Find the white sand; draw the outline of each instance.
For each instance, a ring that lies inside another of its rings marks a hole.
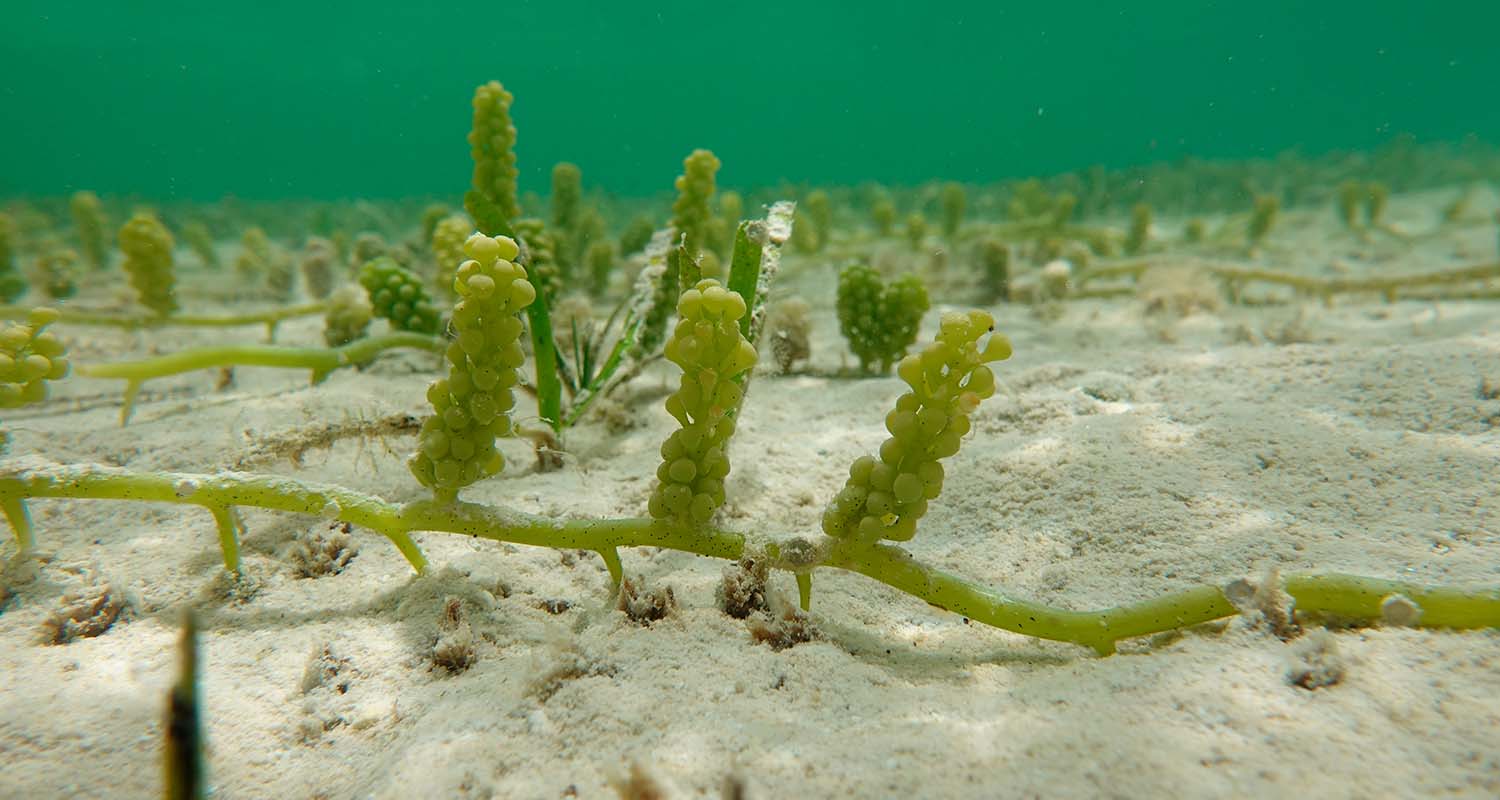
[[[340,575],[297,579],[284,553],[296,535],[327,523],[249,510],[245,565],[260,590],[243,603],[214,595],[220,560],[210,516],[198,509],[89,501],[32,502],[44,566],[0,614],[0,797],[152,797],[159,791],[164,692],[174,674],[177,612],[188,601],[203,609],[203,695],[216,797],[612,797],[607,781],[638,763],[677,796],[714,796],[732,775],[755,797],[1391,797],[1500,795],[1500,633],[1376,628],[1334,634],[1344,680],[1314,692],[1288,684],[1293,644],[1239,621],[1124,644],[1116,657],[984,628],[858,576],[819,571],[812,606],[822,639],[776,653],[714,606],[722,562],[671,552],[625,551],[626,570],[676,592],[681,612],[646,629],[608,607],[608,577],[597,557],[425,534],[418,537],[435,568],[415,580],[395,548],[371,532],[355,531],[358,554]],[[909,548],[918,558],[1009,592],[1072,608],[1095,608],[1279,570],[1323,569],[1446,584],[1500,586],[1500,400],[1479,397],[1483,379],[1500,386],[1500,304],[1360,300],[1225,310],[1177,322],[1175,344],[1159,341],[1135,301],[1080,301],[1050,324],[1018,306],[996,312],[1017,353],[998,369],[1005,387],[981,408],[944,491]],[[237,387],[215,392],[208,371],[152,382],[129,428],[117,427],[117,383],[69,380],[48,407],[9,415],[14,456],[181,471],[217,470],[249,451],[252,439],[324,420],[421,412],[431,359],[404,354],[311,388],[294,372],[239,369]],[[757,378],[734,448],[726,526],[810,532],[852,458],[876,447],[899,382],[803,376]],[[546,515],[641,515],[669,418],[660,407],[666,369],[631,387],[644,426],[615,437],[593,422],[572,433],[565,469],[539,475],[524,444],[505,443],[512,470],[465,495]],[[1441,268],[1494,257],[1494,226],[1470,228],[1411,247],[1359,245],[1324,212],[1288,215],[1265,260],[1315,273],[1335,258],[1357,273]],[[403,467],[412,438],[394,437],[258,466],[408,501],[424,494]],[[101,636],[56,646],[38,644],[43,619],[91,570],[132,597],[129,615]],[[68,329],[79,363],[228,339],[256,341],[260,331],[125,333]],[[466,599],[479,660],[459,676],[431,667],[429,654],[445,596]],[[842,362],[826,268],[788,281],[815,303],[814,366],[826,373]],[[1396,221],[1423,228],[1444,194],[1393,203]],[[1239,332],[1278,329],[1298,314],[1308,343],[1245,342]],[[317,320],[285,325],[281,342],[316,342]],[[331,677],[303,679],[324,650]],[[556,615],[538,606],[558,599],[572,606]],[[795,595],[786,574],[774,586]]]

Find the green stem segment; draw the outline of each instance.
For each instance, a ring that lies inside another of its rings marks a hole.
[[[445,345],[442,340],[423,334],[401,332],[366,338],[335,348],[286,347],[271,345],[255,345],[193,348],[166,355],[138,360],[76,366],[77,374],[84,377],[107,379],[123,379],[128,382],[121,418],[122,426],[127,423],[133,410],[133,401],[142,383],[147,380],[206,368],[249,366],[310,369],[312,383],[319,383],[336,369],[368,362],[386,349],[411,348],[441,353]]]
[[[171,327],[237,327],[256,324],[267,324],[269,334],[273,335],[277,324],[286,319],[324,314],[326,304],[318,302],[269,310],[226,315],[207,315],[175,314],[166,316],[150,315],[128,315],[60,307],[59,324],[70,325],[105,326],[132,329]],[[27,318],[33,306],[0,306],[0,319],[18,320]]]
[[[551,520],[503,508],[456,502],[421,501],[400,505],[340,487],[302,482],[283,477],[235,473],[208,475],[133,472],[97,466],[68,466],[14,471],[0,475],[0,506],[25,552],[34,540],[24,501],[28,498],[111,499],[198,505],[209,509],[220,521],[221,545],[228,543],[223,520],[231,507],[245,506],[312,515],[366,527],[390,538],[418,572],[427,564],[410,532],[439,531],[525,545],[599,552],[615,578],[621,572],[617,547],[653,546],[724,559],[737,559],[746,551],[744,535],[710,527],[687,529],[656,524],[650,519]],[[1198,586],[1135,604],[1094,611],[1071,611],[1011,598],[918,562],[897,546],[822,538],[811,550],[820,554],[809,562],[781,564],[796,571],[804,604],[809,599],[812,569],[829,566],[862,574],[937,606],[989,625],[1035,637],[1077,643],[1107,656],[1122,639],[1159,633],[1230,616],[1237,612],[1217,586]],[[1300,613],[1326,615],[1362,622],[1380,622],[1384,605],[1394,594],[1403,596],[1419,608],[1418,626],[1467,629],[1500,627],[1500,586],[1473,590],[1427,587],[1403,582],[1339,574],[1293,574],[1284,581]],[[788,536],[779,550],[808,552],[809,539]]]
[[[1294,574],[1285,578],[1285,590],[1295,599],[1298,610],[1313,611],[1322,615],[1359,621],[1380,620],[1386,616],[1385,602],[1399,595],[1415,604],[1420,614],[1419,622],[1422,627],[1469,629],[1500,626],[1500,587],[1477,591],[1469,591],[1338,573],[1319,574]]]
[[[1500,262],[1493,262],[1452,269],[1397,275],[1358,277],[1327,277],[1304,275],[1264,268],[1218,263],[1201,259],[1181,261],[1164,259],[1135,259],[1096,266],[1083,273],[1077,281],[1080,286],[1092,281],[1123,277],[1138,277],[1153,266],[1180,263],[1200,269],[1222,280],[1235,283],[1265,282],[1287,286],[1308,294],[1322,296],[1345,293],[1378,293],[1392,298],[1400,291],[1430,286],[1474,282],[1500,277]]]
[[[1113,654],[1117,640],[1194,625],[1235,614],[1235,609],[1216,586],[1199,586],[1138,604],[1088,612],[1063,610],[1025,601],[1011,599],[916,562],[901,549],[884,544],[862,545],[856,542],[842,542],[829,554],[827,565],[863,574],[946,610],[995,627],[1040,638],[1077,643],[1091,648],[1101,655]]]
[[[213,515],[217,527],[224,564],[227,571],[236,574],[240,572],[239,535],[244,529],[233,508],[226,506],[207,506]]]

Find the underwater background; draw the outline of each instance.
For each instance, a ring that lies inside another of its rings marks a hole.
[[[545,192],[553,163],[579,163],[588,185],[631,197],[658,193],[692,147],[711,147],[722,160],[721,186],[880,183],[900,186],[936,179],[976,182],[1177,160],[1263,158],[1294,148],[1309,156],[1342,149],[1367,150],[1405,134],[1421,142],[1500,141],[1500,105],[1494,102],[1500,3],[1336,2],[974,3],[832,2],[717,5],[666,0],[650,3],[182,3],[7,1],[0,41],[1,195],[62,194],[80,189],[166,200],[455,196],[466,187],[470,169],[464,141],[473,86],[497,78],[514,94],[522,190]]]

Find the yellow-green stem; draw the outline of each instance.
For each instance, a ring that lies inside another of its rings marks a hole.
[[[310,369],[312,383],[319,383],[336,369],[367,362],[386,349],[411,348],[440,353],[446,344],[441,339],[419,333],[397,332],[357,340],[336,348],[287,347],[271,345],[252,345],[192,348],[165,355],[138,360],[75,366],[76,374],[82,377],[106,379],[123,379],[127,381],[120,423],[127,424],[133,409],[134,401],[143,381],[206,368],[251,366]]]
[[[219,521],[221,546],[238,548],[231,508],[245,506],[320,516],[368,528],[390,538],[417,571],[425,570],[426,561],[411,535],[413,531],[448,532],[515,544],[598,551],[617,582],[622,573],[616,548],[650,546],[733,560],[745,552],[745,535],[723,529],[660,525],[648,519],[551,520],[504,508],[461,502],[421,501],[399,505],[356,491],[277,476],[231,473],[211,475],[136,472],[99,466],[58,466],[0,472],[0,508],[14,529],[23,553],[34,544],[25,502],[28,498],[112,499],[197,505],[209,509]],[[1193,587],[1131,605],[1094,611],[1072,611],[1008,597],[920,563],[899,547],[820,537],[787,536],[777,540],[776,552],[815,554],[811,559],[779,561],[777,567],[795,571],[804,604],[809,600],[812,569],[825,566],[860,573],[934,605],[985,624],[1041,638],[1077,643],[1107,656],[1121,639],[1159,633],[1236,614],[1218,586]],[[1284,580],[1300,614],[1327,615],[1362,622],[1380,622],[1386,602],[1398,594],[1415,604],[1420,612],[1415,623],[1425,627],[1472,628],[1500,627],[1500,587],[1462,590],[1340,574],[1294,574]],[[225,550],[225,567],[233,569],[238,557]]]

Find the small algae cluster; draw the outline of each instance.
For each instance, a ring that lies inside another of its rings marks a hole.
[[[28,288],[25,280],[20,274],[16,264],[16,233],[14,223],[8,215],[0,214],[0,301],[7,303],[14,301],[25,294]]]
[[[175,243],[171,235],[158,220],[147,214],[136,214],[119,231],[119,247],[125,258],[123,267],[139,298],[140,304],[156,314],[165,316],[170,314],[178,308],[174,292],[173,252]]]
[[[440,326],[441,318],[421,280],[389,256],[380,256],[365,263],[360,271],[359,282],[367,291],[376,316],[388,320],[395,329],[420,333],[435,334]]]
[[[954,312],[944,315],[935,341],[919,353],[901,359],[897,373],[910,389],[901,395],[884,422],[891,436],[881,445],[877,457],[863,456],[851,465],[847,482],[823,515],[822,528],[829,536],[872,542],[882,539],[906,541],[914,536],[917,523],[941,492],[945,473],[940,460],[955,455],[970,429],[970,414],[995,391],[995,377],[985,363],[1007,359],[1012,352],[1005,336],[991,336],[981,349],[979,338],[993,331],[993,319],[984,311]]]
[[[513,97],[499,82],[493,81],[479,87],[474,93],[472,127],[468,137],[473,164],[472,189],[465,195],[464,203],[475,223],[483,230],[494,233],[507,232],[508,222],[521,216],[517,196],[517,170],[514,150],[517,133],[509,115]]]
[[[58,313],[53,309],[39,308],[31,311],[24,323],[4,323],[0,328],[0,409],[10,409],[41,403],[47,399],[49,382],[59,381],[69,374],[69,365],[65,345],[56,335],[44,329],[58,320]],[[9,433],[0,426],[0,454],[4,454],[9,444]]]
[[[661,446],[662,463],[657,472],[658,485],[649,500],[649,512],[655,520],[690,527],[706,524],[725,500],[724,481],[730,470],[727,446],[735,425],[734,416],[743,397],[741,377],[757,363],[757,350],[745,337],[739,325],[748,310],[743,297],[706,278],[680,296],[677,306],[679,320],[665,348],[665,357],[683,370],[678,389],[666,400],[666,408],[681,427],[672,433]]]
[[[922,318],[930,306],[926,288],[918,276],[908,273],[887,285],[877,271],[865,265],[851,265],[840,272],[837,296],[837,308],[840,328],[864,371],[889,372],[892,364],[902,358],[915,339]]]
[[[100,199],[95,193],[88,191],[81,191],[72,195],[69,206],[79,242],[86,259],[93,269],[102,270],[108,266],[107,231],[107,222]]]
[[[717,263],[711,251],[705,251],[711,215],[710,203],[716,188],[715,177],[721,162],[708,150],[696,150],[685,159],[683,165],[683,174],[676,179],[677,198],[672,207],[672,228],[682,235],[683,244],[691,257],[706,256],[711,265]],[[717,274],[717,266],[704,269],[707,276]]]
[[[45,329],[60,317],[54,309],[40,308],[32,311],[24,324],[8,323],[0,330],[0,408],[13,408],[42,402],[46,399],[48,382],[59,381],[68,375],[69,367],[64,345],[57,335]]]
[[[523,268],[512,261],[520,253],[515,241],[475,234],[463,246],[468,259],[457,268],[453,291],[460,299],[453,309],[452,326],[455,336],[444,355],[450,364],[448,376],[433,383],[426,394],[434,412],[421,426],[418,451],[410,461],[411,472],[440,498],[454,498],[459,489],[501,471],[504,459],[494,446],[497,437],[509,435],[517,372],[526,359],[519,344],[523,326],[517,314],[537,298]]]

